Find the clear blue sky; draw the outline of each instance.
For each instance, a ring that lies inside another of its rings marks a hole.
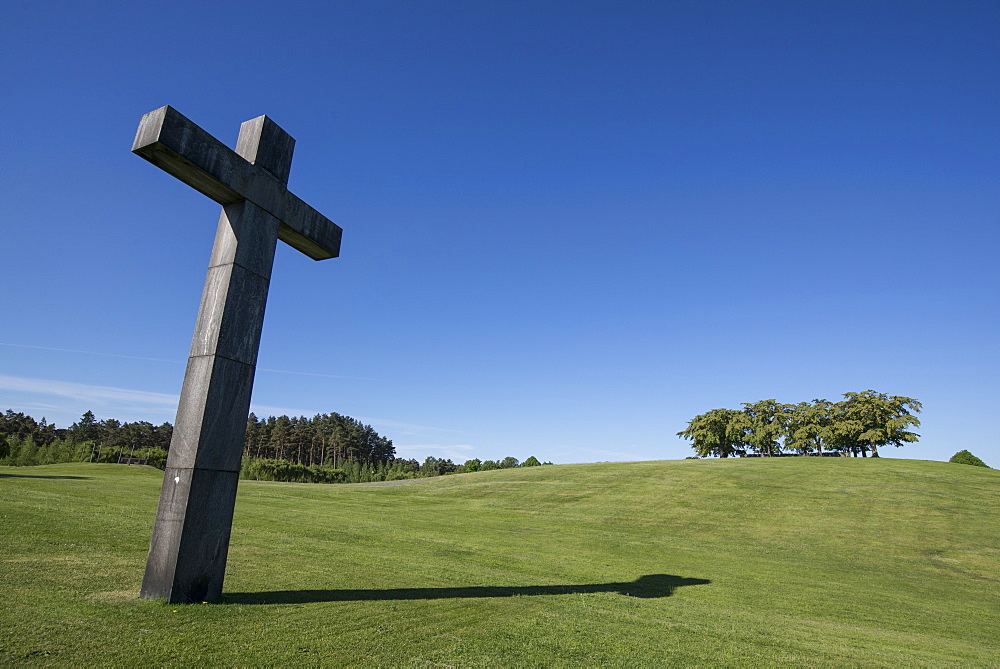
[[[0,405],[67,426],[89,408],[100,418],[172,422],[219,210],[215,203],[129,152],[140,115],[168,103],[232,147],[241,121],[266,113],[298,140],[289,188],[344,228],[342,258],[317,263],[279,244],[255,383],[253,408],[258,414],[340,412],[370,423],[407,457],[538,458],[558,462],[684,458],[691,447],[674,435],[698,412],[768,398],[794,402],[870,389],[923,401],[921,442],[885,455],[942,460],[964,447],[999,467],[998,268],[1000,192],[1000,2],[949,0],[938,2],[100,2],[5,3],[0,12],[0,213],[3,223]]]

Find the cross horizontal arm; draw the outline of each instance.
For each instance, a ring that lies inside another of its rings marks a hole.
[[[251,163],[171,107],[165,106],[143,116],[131,151],[223,205],[249,200],[281,221],[278,238],[315,260],[337,257],[339,253],[342,229],[289,191],[281,181],[265,169]]]

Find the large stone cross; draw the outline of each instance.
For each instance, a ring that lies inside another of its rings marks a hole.
[[[140,596],[144,598],[165,598],[171,603],[209,601],[221,595],[247,419],[269,283],[278,238],[317,261],[338,256],[342,230],[286,189],[295,140],[264,115],[242,124],[235,152],[167,105],[142,117],[132,151],[223,205],[186,370]]]

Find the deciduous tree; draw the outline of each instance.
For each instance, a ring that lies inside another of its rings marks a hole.
[[[742,453],[748,445],[747,436],[747,415],[741,411],[721,408],[709,411],[693,418],[685,429],[677,433],[679,437],[691,440],[693,449],[700,457],[716,456],[723,458]]]
[[[844,394],[845,399],[837,405],[835,425],[836,438],[841,445],[850,448],[866,447],[872,451],[872,457],[879,457],[878,447],[889,445],[899,447],[905,443],[916,442],[920,436],[908,429],[920,426],[920,421],[913,414],[921,411],[922,406],[920,402],[912,398],[900,396],[892,396],[872,390],[867,390],[859,393],[849,392]]]
[[[830,444],[834,437],[833,429],[834,419],[833,414],[834,404],[825,399],[815,399],[811,402],[803,402],[790,406],[785,443],[786,448],[805,454],[813,451],[823,453],[825,445]]]
[[[784,439],[787,433],[791,414],[791,406],[780,403],[773,398],[752,403],[743,403],[746,418],[747,440],[751,448],[762,455],[769,456],[781,452]]]

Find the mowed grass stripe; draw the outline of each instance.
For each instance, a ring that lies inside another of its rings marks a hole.
[[[162,473],[148,468],[89,464],[0,469],[1,542],[0,661],[18,664],[267,664],[508,666],[738,664],[869,665],[995,665],[1000,654],[1000,472],[962,465],[889,459],[783,458],[548,466],[441,477],[408,485],[311,485],[241,481],[224,598],[217,604],[180,606],[136,600]]]

